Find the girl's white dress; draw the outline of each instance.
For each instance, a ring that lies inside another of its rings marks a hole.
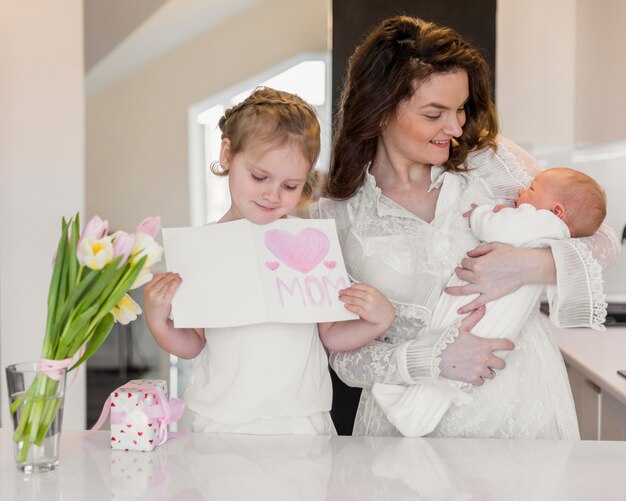
[[[312,218],[335,218],[348,272],[353,280],[373,285],[389,298],[396,308],[397,318],[391,328],[376,340],[354,351],[331,354],[330,362],[340,378],[349,385],[363,388],[353,433],[357,435],[399,435],[398,431],[385,417],[372,396],[371,389],[374,382],[410,385],[421,379],[438,377],[441,351],[459,333],[455,325],[439,329],[427,329],[434,308],[455,267],[476,242],[462,215],[472,204],[512,203],[521,187],[527,186],[539,169],[535,161],[516,145],[499,137],[497,151],[487,148],[468,157],[469,173],[450,174],[435,166],[431,170],[431,189],[440,188],[434,219],[429,224],[384,195],[369,173],[357,194],[345,201],[321,200],[311,208]],[[431,435],[449,437],[548,438],[578,438],[579,434],[570,387],[561,355],[537,309],[529,317],[516,340],[516,349],[506,355],[507,367],[489,384],[471,389],[472,403],[449,410]],[[609,228],[603,227],[594,237],[549,242],[557,268],[557,285],[548,287],[552,322],[564,327],[597,326],[604,321],[605,307],[600,264],[612,264],[620,253],[617,241]]]
[[[227,328],[205,329],[206,345],[194,361],[188,386],[184,396],[188,408],[192,413],[192,431],[209,432],[263,434],[336,434],[329,413],[332,401],[332,388],[328,368],[328,359],[320,341],[316,324],[269,323]]]

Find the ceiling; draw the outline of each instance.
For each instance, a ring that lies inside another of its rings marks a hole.
[[[102,0],[84,0],[84,43],[85,71],[87,72],[136,28],[168,0],[165,0]]]
[[[138,67],[154,59],[239,12],[263,1],[259,0],[84,0],[86,92],[90,94],[102,89],[128,75]]]

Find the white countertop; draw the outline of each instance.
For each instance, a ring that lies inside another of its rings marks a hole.
[[[592,441],[542,441],[392,438],[372,437],[264,436],[197,434],[175,439],[149,453],[113,451],[109,448],[109,432],[97,432],[89,441],[82,438],[84,432],[63,431],[60,466],[56,471],[28,476],[19,473],[14,465],[10,433],[0,429],[0,498],[9,500],[84,501],[145,499],[208,500],[334,501],[436,500],[531,500],[570,501],[595,499],[605,501],[624,499],[624,473],[626,469],[626,442]]]
[[[609,327],[605,331],[599,332],[584,328],[576,329],[562,329],[552,325],[551,330],[566,362],[603,390],[625,405],[626,405],[626,378],[617,374],[617,370],[626,368],[626,327]]]

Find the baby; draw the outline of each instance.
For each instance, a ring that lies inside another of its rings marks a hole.
[[[515,203],[515,209],[500,205],[493,207],[486,205],[472,208],[469,215],[471,228],[475,236],[485,242],[501,242],[517,246],[534,247],[533,241],[548,238],[562,238],[590,236],[599,228],[606,215],[606,197],[604,191],[595,180],[585,174],[569,168],[552,168],[539,173],[528,188],[521,189]]]
[[[472,233],[482,242],[498,242],[520,247],[546,247],[548,240],[590,236],[599,228],[606,215],[606,197],[602,188],[591,177],[570,168],[553,168],[541,172],[533,180],[529,187],[520,190],[514,208],[498,205],[473,206],[467,215]],[[461,390],[462,384],[445,378],[421,380],[417,385],[405,386],[376,383],[373,388],[373,395],[387,417],[404,436],[423,436],[433,431],[451,404],[461,405],[471,401],[471,397]],[[511,294],[487,304],[486,314],[474,328],[472,333],[485,338],[505,337],[513,340],[530,314],[536,310],[543,287],[539,285],[526,285]],[[441,329],[444,336],[451,329],[456,329],[462,318],[457,312],[459,308],[468,302],[468,297],[443,294],[435,307],[430,325],[430,329]],[[446,286],[457,286],[466,284],[454,274]],[[490,376],[484,379],[491,379],[495,374],[492,369]]]

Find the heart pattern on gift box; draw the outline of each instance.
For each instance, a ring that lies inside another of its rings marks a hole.
[[[110,397],[111,419],[111,447],[118,450],[131,451],[152,451],[157,443],[157,434],[159,429],[155,420],[145,415],[139,404],[143,401],[143,405],[152,405],[153,394],[142,389],[141,391],[122,387],[112,393]],[[164,395],[168,392],[164,382],[156,381],[150,381],[151,386],[158,385]],[[140,381],[145,385],[148,381]]]
[[[299,231],[295,236],[288,232],[283,230],[273,229],[265,232],[264,239],[266,245],[270,252],[286,265],[291,268],[302,273],[307,273],[316,267],[324,258],[328,253],[330,246],[330,242],[327,235],[322,231],[313,227],[308,227]]]

